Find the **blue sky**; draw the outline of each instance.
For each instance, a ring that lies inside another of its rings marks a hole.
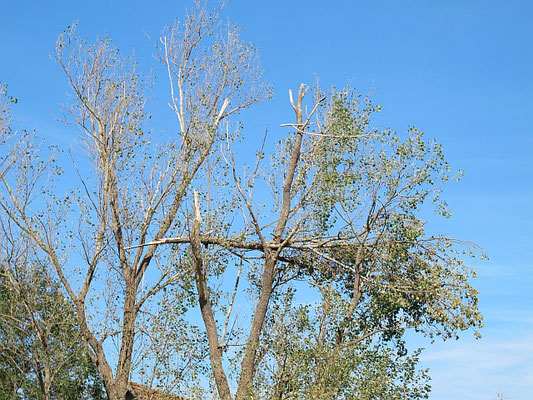
[[[512,400],[529,399],[533,390],[533,284],[531,261],[533,212],[533,27],[533,1],[505,1],[402,1],[232,0],[225,13],[243,29],[242,37],[258,45],[267,79],[274,83],[275,95],[273,101],[257,106],[252,115],[245,115],[247,131],[260,135],[268,124],[274,136],[284,133],[278,126],[291,118],[286,95],[289,88],[296,89],[300,82],[314,83],[316,73],[324,87],[334,83],[342,88],[348,81],[362,92],[373,91],[375,102],[385,107],[373,125],[404,131],[413,124],[442,143],[452,166],[466,171],[465,179],[445,190],[445,196],[454,212],[450,220],[431,220],[429,224],[433,230],[479,243],[489,255],[490,261],[474,261],[479,277],[474,284],[480,291],[481,307],[486,317],[482,340],[475,341],[468,332],[458,341],[429,345],[418,338],[414,344],[428,347],[422,358],[423,366],[431,368],[433,388],[431,399],[493,399],[500,389]],[[12,1],[3,0],[0,6],[0,81],[8,83],[10,94],[20,99],[14,115],[26,128],[34,128],[57,143],[66,141],[67,129],[54,120],[65,97],[66,85],[59,67],[49,59],[58,32],[77,19],[80,33],[89,38],[106,34],[126,53],[133,48],[143,64],[149,67],[153,50],[145,35],[155,36],[176,17],[182,16],[186,1]]]

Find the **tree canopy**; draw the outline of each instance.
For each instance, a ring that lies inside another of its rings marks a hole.
[[[72,307],[62,294],[57,283],[51,278],[49,273],[33,251],[34,247],[22,237],[6,237],[1,241],[2,259],[0,266],[0,389],[3,399],[33,399],[37,400],[66,399],[104,399],[103,387],[95,365],[90,359],[76,325],[76,319]]]
[[[439,144],[414,127],[404,133],[373,128],[372,116],[382,108],[350,87],[325,89],[302,84],[296,92],[289,91],[289,105],[294,113],[294,122],[273,120],[288,132],[271,152],[267,133],[254,158],[235,150],[250,136],[242,125],[244,110],[271,97],[272,87],[264,81],[255,46],[242,42],[234,25],[221,23],[220,9],[211,10],[197,1],[184,20],[164,30],[154,48],[169,85],[170,107],[177,124],[166,133],[152,132],[147,105],[151,85],[133,57],[124,57],[107,37],[92,43],[77,36],[73,25],[57,38],[55,57],[72,91],[63,109],[65,121],[79,138],[72,149],[45,149],[35,134],[16,130],[9,111],[10,100],[4,94],[0,114],[2,153],[0,161],[2,228],[7,241],[32,250],[32,261],[38,260],[37,276],[47,280],[31,287],[36,291],[32,301],[43,299],[36,312],[54,309],[69,318],[51,324],[64,327],[78,345],[54,336],[60,345],[54,356],[78,349],[86,351],[68,360],[87,369],[95,365],[109,400],[125,400],[133,376],[149,386],[193,398],[212,397],[212,391],[221,399],[427,399],[429,388],[427,371],[417,368],[419,352],[408,353],[404,333],[411,330],[433,337],[454,338],[461,331],[482,326],[476,291],[469,283],[474,273],[463,261],[476,250],[470,243],[426,231],[424,217],[430,207],[446,218],[450,214],[440,192],[445,184],[461,175],[452,171]],[[62,180],[66,168],[75,170],[79,183],[66,185]],[[2,253],[4,272],[9,264],[7,246]],[[7,305],[14,292],[5,290]],[[13,340],[27,340],[6,331]],[[5,312],[18,319],[11,308]]]

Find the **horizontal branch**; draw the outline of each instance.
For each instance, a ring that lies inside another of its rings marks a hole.
[[[336,235],[305,237],[296,238],[288,240],[283,240],[279,243],[272,241],[249,241],[233,238],[220,237],[208,235],[201,235],[200,240],[203,245],[217,245],[222,247],[254,251],[254,250],[265,251],[265,248],[273,250],[281,249],[308,250],[340,248],[361,244],[357,235],[350,237],[340,237]],[[157,246],[165,244],[190,244],[191,240],[189,236],[185,237],[165,238],[131,246],[125,247],[125,251],[150,246]],[[438,242],[443,240],[456,241],[455,239],[436,237],[432,237],[415,240],[387,240],[391,243],[418,245],[423,247],[424,243],[433,242]]]
[[[306,240],[299,238],[298,240],[279,243],[271,241],[267,241],[263,243],[259,241],[245,241],[237,239],[226,238],[210,236],[200,236],[201,243],[205,245],[218,245],[224,247],[236,248],[246,250],[257,250],[264,251],[265,247],[271,249],[285,248],[299,250],[309,250],[321,248],[330,248],[347,246],[353,244],[349,239],[340,239],[342,238],[333,239],[329,237],[318,241],[316,237]],[[189,244],[192,240],[188,237],[178,237],[174,238],[167,238],[127,247],[124,249],[130,250],[142,247],[152,246],[156,246],[164,244]]]

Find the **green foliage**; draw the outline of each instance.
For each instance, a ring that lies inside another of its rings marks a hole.
[[[229,118],[270,95],[270,86],[263,84],[255,47],[241,43],[234,27],[218,30],[219,10],[210,15],[199,1],[183,23],[166,29],[156,51],[170,78],[171,106],[179,124],[176,135],[150,134],[145,108],[147,86],[133,59],[123,57],[107,38],[91,44],[75,36],[75,25],[59,36],[55,54],[69,81],[74,96],[64,111],[81,133],[82,157],[79,187],[62,200],[48,182],[61,173],[54,157],[42,162],[31,136],[26,133],[0,158],[2,222],[3,241],[0,283],[0,387],[9,399],[41,399],[48,379],[53,399],[103,398],[102,385],[87,354],[99,359],[99,371],[113,399],[122,399],[132,370],[146,385],[203,396],[206,381],[215,381],[222,398],[231,399],[229,376],[239,382],[238,399],[301,399],[392,400],[429,398],[428,371],[418,368],[420,350],[408,353],[404,333],[411,329],[433,338],[457,338],[460,331],[482,327],[476,290],[469,284],[475,273],[464,261],[464,255],[475,255],[476,245],[427,232],[425,217],[429,210],[448,219],[451,213],[441,195],[442,187],[462,174],[452,174],[440,145],[413,126],[405,134],[371,127],[372,115],[382,108],[350,89],[325,91],[315,89],[311,103],[305,96],[307,90],[302,84],[296,102],[290,97],[297,123],[281,125],[295,128],[279,144],[265,173],[260,165],[266,153],[264,140],[254,169],[245,167],[242,178],[231,147],[241,136],[241,123]],[[9,120],[9,100],[2,87],[0,106],[1,145],[14,135]],[[67,302],[51,273],[50,263],[72,303]],[[209,341],[195,323],[201,319],[194,306],[199,305]],[[193,223],[191,191],[200,192],[196,207]],[[108,350],[112,341],[118,346],[118,364]],[[265,199],[262,181],[270,185],[272,199]],[[261,206],[254,205],[254,190],[262,194]],[[73,234],[69,217],[80,215]],[[243,307],[233,306],[247,298],[251,303]],[[81,266],[70,254],[82,254]]]
[[[482,327],[481,316],[477,308],[477,291],[468,283],[475,273],[463,263],[463,253],[474,254],[475,245],[442,236],[426,236],[425,221],[419,216],[428,210],[427,204],[433,204],[436,213],[449,218],[450,213],[440,196],[443,187],[452,177],[441,146],[433,140],[426,140],[422,131],[411,127],[405,136],[389,130],[380,132],[369,127],[370,115],[381,108],[349,90],[330,93],[330,102],[323,104],[320,131],[306,136],[298,171],[299,177],[295,197],[303,228],[293,238],[303,243],[310,238],[333,243],[318,251],[309,249],[284,253],[299,267],[300,278],[311,279],[314,285],[333,292],[346,302],[343,307],[347,310],[356,290],[360,294],[355,305],[359,309],[357,333],[375,329],[385,329],[390,332],[411,328],[423,330],[430,336],[455,337],[458,330]],[[289,136],[276,157],[277,162],[282,162],[293,138]]]
[[[326,325],[334,323],[326,318],[334,318],[334,314],[320,316],[322,305],[315,309],[310,306],[290,306],[292,294],[273,305],[270,323],[265,332],[265,354],[261,362],[256,382],[257,399],[346,399],[355,400],[390,399],[427,399],[430,389],[427,370],[419,370],[417,366],[420,349],[409,356],[401,343],[391,346],[385,341],[374,338],[357,343],[338,344]]]
[[[348,89],[328,93],[329,100],[320,104],[313,130],[304,135],[293,193],[293,242],[300,246],[280,252],[285,262],[279,265],[277,290],[268,319],[256,385],[258,398],[375,399],[427,399],[429,389],[427,371],[417,369],[419,351],[408,355],[403,334],[408,330],[418,331],[432,338],[458,338],[458,332],[473,328],[475,335],[483,324],[478,307],[477,291],[469,284],[475,273],[464,263],[464,254],[475,255],[476,245],[439,235],[427,235],[423,216],[432,207],[436,214],[449,218],[451,214],[440,195],[444,185],[463,174],[452,175],[441,146],[435,140],[427,140],[422,131],[411,127],[405,135],[389,130],[380,131],[370,127],[371,115],[381,109],[366,98]],[[273,194],[280,185],[275,177],[288,164],[296,132],[281,142],[273,159]],[[315,90],[315,103],[325,92]],[[297,283],[285,284],[292,279]]]
[[[94,364],[88,356],[75,323],[73,310],[59,290],[57,284],[50,278],[42,265],[10,265],[2,263],[0,270],[0,389],[1,399],[41,399],[45,390],[45,375],[49,374],[51,382],[49,395],[51,399],[65,400],[90,399],[96,400],[105,398],[103,387]]]

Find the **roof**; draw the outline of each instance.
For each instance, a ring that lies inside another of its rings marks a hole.
[[[131,394],[136,397],[133,398],[140,400],[189,400],[184,397],[179,396],[167,393],[163,391],[149,388],[138,383],[130,382],[130,388],[131,386],[130,392],[134,392]]]

